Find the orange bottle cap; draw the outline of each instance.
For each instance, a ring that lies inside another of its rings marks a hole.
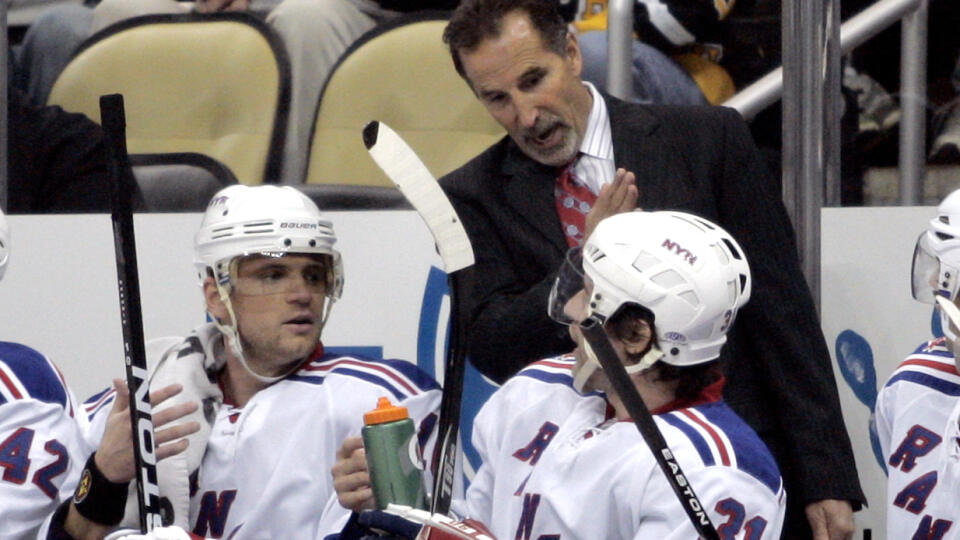
[[[379,424],[406,419],[409,417],[407,408],[402,406],[394,406],[387,397],[381,397],[378,399],[377,408],[364,414],[364,421],[365,425]]]

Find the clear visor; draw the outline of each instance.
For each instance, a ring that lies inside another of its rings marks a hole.
[[[566,325],[578,324],[587,317],[585,281],[582,263],[582,252],[580,247],[576,247],[569,250],[561,267],[550,293],[548,304],[548,314],[553,320]]]
[[[331,255],[303,255],[279,253],[261,253],[236,258],[231,263],[230,273],[232,287],[236,294],[250,296],[285,294],[304,291],[314,295],[327,295],[330,284],[334,283],[333,261]]]
[[[929,235],[925,232],[920,235],[917,241],[914,254],[911,275],[912,294],[914,299],[932,305],[939,290],[940,268],[940,262],[931,249]]]

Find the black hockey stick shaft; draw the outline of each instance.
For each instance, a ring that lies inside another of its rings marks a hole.
[[[463,290],[467,276],[465,272],[459,271],[448,275],[448,284],[450,291],[450,332],[446,355],[443,389],[439,418],[438,441],[434,450],[435,480],[430,509],[432,513],[446,514],[450,508],[456,471],[456,459],[459,449],[459,430],[466,363],[466,325],[465,312],[460,304],[458,291]]]
[[[147,379],[147,370],[133,220],[134,181],[125,142],[125,116],[122,96],[117,93],[100,97],[101,120],[109,155],[109,165],[115,184],[111,218],[114,239],[127,385],[129,390],[130,407],[141,532],[146,533],[161,526],[160,506],[152,416]]]
[[[594,315],[581,324],[582,333],[592,349],[617,394],[629,413],[690,520],[700,537],[706,540],[721,540],[709,519],[706,509],[700,502],[658,428],[653,418],[628,375],[616,352],[608,340],[602,321]]]

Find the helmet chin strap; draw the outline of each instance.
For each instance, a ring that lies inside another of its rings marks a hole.
[[[585,384],[589,379],[598,369],[602,369],[599,361],[588,341],[583,340],[581,346],[587,360],[578,368],[576,366],[573,371],[574,379],[573,383],[574,387],[578,392],[583,393]],[[650,368],[654,363],[662,358],[664,354],[658,347],[651,345],[650,349],[645,353],[638,363],[624,367],[628,375],[644,371]]]
[[[217,317],[212,317],[214,324],[224,336],[230,351],[248,373],[258,381],[268,384],[274,383],[284,378],[301,367],[299,363],[294,364],[289,370],[277,376],[266,376],[255,372],[247,362],[239,334],[236,317],[229,294],[231,289],[230,280],[228,280],[226,285],[221,284],[220,280],[215,278],[215,284],[221,301],[227,310],[231,323],[227,324],[222,323]],[[320,322],[320,332],[324,328],[336,299],[333,295],[325,297],[324,313]],[[228,272],[231,277],[236,275],[239,260],[235,258],[229,263]]]
[[[230,351],[248,373],[258,381],[268,384],[275,383],[300,368],[300,364],[296,363],[287,371],[277,376],[265,376],[254,371],[246,360],[237,326],[235,313],[227,290],[218,283],[217,287],[220,298],[228,313],[232,323],[226,325],[214,316],[212,321],[225,337]],[[320,326],[321,333],[326,322],[335,299],[328,298]]]
[[[266,376],[256,373],[248,364],[245,357],[237,326],[235,313],[226,287],[221,286],[218,281],[216,286],[221,300],[227,310],[231,323],[227,324],[222,323],[218,318],[213,317],[214,323],[224,336],[230,351],[248,373],[257,380],[267,384],[271,384],[280,380],[299,366],[293,368],[289,371],[278,376]]]

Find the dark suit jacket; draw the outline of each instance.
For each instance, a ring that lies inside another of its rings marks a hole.
[[[824,338],[797,256],[793,231],[778,191],[757,151],[744,121],[735,110],[715,107],[638,106],[605,95],[611,123],[616,166],[636,173],[641,208],[684,210],[718,222],[736,238],[746,252],[754,280],[751,300],[740,312],[723,353],[728,382],[724,394],[729,404],[762,436],[775,455],[787,482],[788,500],[797,503],[832,498],[863,501]],[[468,230],[477,261],[472,271],[472,290],[459,295],[470,299],[469,354],[478,370],[501,382],[531,361],[573,349],[566,328],[548,319],[546,298],[567,248],[554,203],[555,168],[543,166],[526,157],[507,137],[440,181]]]

